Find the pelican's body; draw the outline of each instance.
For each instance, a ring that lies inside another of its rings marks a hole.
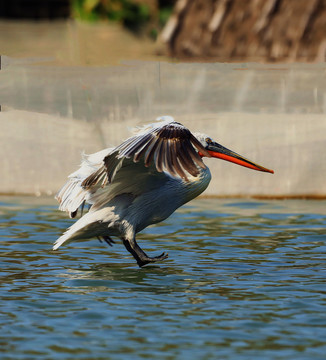
[[[66,241],[88,239],[94,237],[105,240],[110,246],[113,242],[112,236],[120,238],[127,249],[135,258],[139,266],[152,262],[165,259],[168,255],[164,254],[157,257],[148,257],[138,245],[135,238],[136,234],[148,226],[166,219],[179,207],[201,194],[207,187],[211,179],[209,168],[202,162],[202,156],[212,156],[235,162],[233,156],[237,157],[236,163],[262,171],[271,171],[252,163],[214,142],[204,134],[193,134],[181,124],[177,123],[170,117],[162,117],[160,121],[140,129],[137,134],[125,141],[117,147],[103,150],[92,155],[84,156],[81,166],[77,171],[70,175],[67,182],[56,196],[60,203],[60,210],[69,212],[71,217],[75,217],[79,207],[87,203],[91,205],[89,211],[67,230],[53,245],[55,250]],[[210,147],[218,150],[219,157]],[[230,155],[224,152],[229,151]]]

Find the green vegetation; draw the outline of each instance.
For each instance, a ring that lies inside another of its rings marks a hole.
[[[123,0],[72,0],[72,14],[74,18],[85,21],[92,21],[107,20],[121,23],[128,29],[136,33],[144,32],[155,38],[168,19],[172,11],[174,1],[160,1]]]

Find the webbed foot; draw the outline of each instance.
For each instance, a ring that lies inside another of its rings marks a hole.
[[[150,263],[154,263],[158,261],[161,261],[167,258],[168,258],[168,254],[163,252],[161,255],[154,257],[149,257],[138,245],[134,238],[132,241],[124,239],[123,238],[123,243],[128,251],[133,255],[137,262],[140,268],[141,267],[145,265]]]
[[[145,258],[143,255],[141,258],[137,259],[136,260],[139,266],[141,267],[145,265],[150,263],[154,263],[158,261],[161,261],[167,258],[168,258],[168,253],[163,252],[161,255],[154,257],[150,257],[146,255]]]
[[[111,237],[107,236],[99,236],[97,237],[100,242],[102,243],[104,241],[110,246],[112,247],[115,242]]]

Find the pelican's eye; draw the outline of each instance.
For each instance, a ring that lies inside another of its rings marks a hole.
[[[212,143],[212,139],[208,137],[205,139],[205,140],[207,144],[208,144]]]

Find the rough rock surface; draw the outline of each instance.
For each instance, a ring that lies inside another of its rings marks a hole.
[[[178,0],[175,6],[174,12],[161,34],[160,40],[166,45],[169,55],[183,59],[190,58],[197,58],[220,61],[263,61],[267,62],[318,61],[325,61],[326,43],[326,0],[213,0]]]

